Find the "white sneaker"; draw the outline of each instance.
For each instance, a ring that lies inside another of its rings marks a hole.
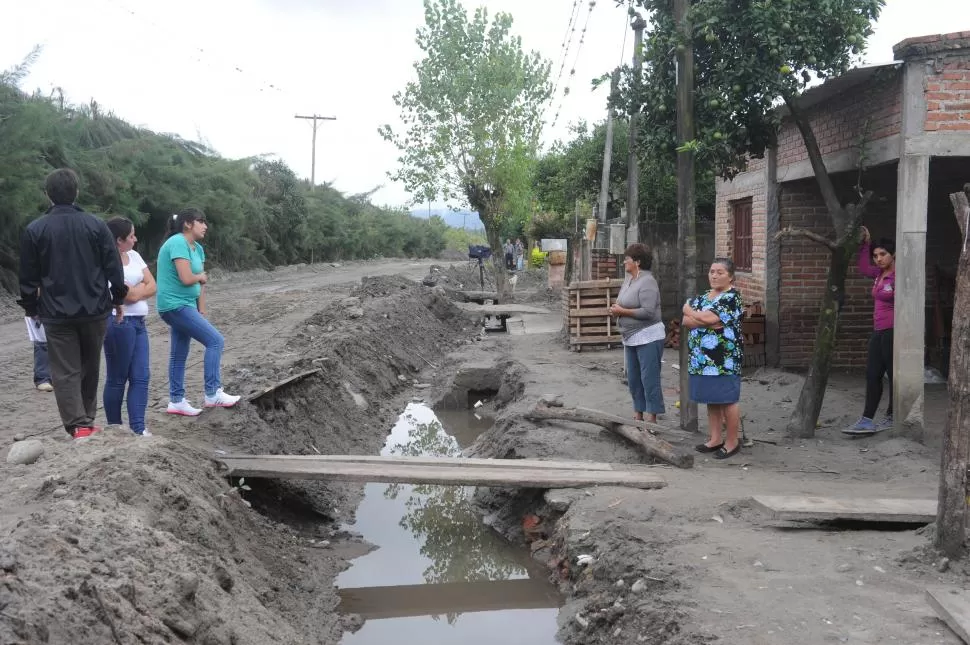
[[[36,386],[36,389],[42,392],[53,392],[54,388],[50,383],[41,383]]]
[[[136,434],[136,436],[141,437],[148,438],[153,436],[153,434],[148,430],[150,429],[145,428],[141,434]]]
[[[170,414],[193,417],[201,414],[202,410],[197,408],[192,407],[190,403],[184,398],[178,402],[169,402],[166,412]]]
[[[226,394],[221,387],[213,396],[206,395],[205,398],[204,405],[206,408],[217,407],[227,408],[235,406],[242,397]]]

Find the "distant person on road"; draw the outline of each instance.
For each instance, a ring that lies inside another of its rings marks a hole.
[[[134,247],[137,242],[133,223],[124,217],[115,217],[106,222],[115,240],[117,250],[123,266],[125,283],[128,287],[123,318],[113,317],[109,323],[104,344],[106,379],[103,394],[104,407],[107,423],[111,425],[122,425],[121,411],[127,385],[127,407],[129,427],[137,435],[148,437],[152,436],[145,424],[145,415],[147,407],[150,375],[149,344],[146,320],[149,310],[148,299],[156,295],[156,283],[146,263]]]
[[[876,243],[872,242],[870,233],[866,227],[861,227],[862,239],[857,258],[858,271],[874,281],[871,291],[874,302],[873,324],[874,330],[869,340],[866,370],[866,395],[863,415],[855,424],[842,431],[846,434],[855,435],[871,434],[893,427],[893,410],[892,391],[894,323],[895,273],[895,246],[892,240],[882,239]],[[883,379],[885,375],[889,380],[889,398],[885,418],[877,424],[874,419],[883,394]]]
[[[652,264],[652,254],[644,244],[632,244],[625,250],[624,267],[626,275],[616,301],[610,308],[610,313],[617,317],[625,352],[626,377],[633,402],[635,420],[657,422],[657,416],[666,412],[661,383],[661,369],[666,333],[662,318],[659,285],[650,271]]]
[[[514,245],[514,255],[516,270],[521,271],[524,269],[524,259],[525,249],[523,244],[520,239],[516,238]]]
[[[224,337],[207,319],[205,286],[208,279],[204,269],[205,255],[201,242],[207,231],[207,223],[203,212],[194,208],[186,208],[170,218],[169,237],[158,253],[157,308],[163,321],[169,325],[171,339],[169,369],[170,401],[167,408],[169,415],[198,416],[202,410],[194,407],[185,397],[184,379],[185,367],[191,340],[195,339],[205,347],[204,368],[204,407],[233,407],[241,398],[223,392],[221,380],[221,358],[224,347]]]
[[[505,259],[506,269],[511,271],[514,270],[514,246],[510,239],[506,239],[504,246],[504,253]]]
[[[53,392],[51,381],[46,337],[42,323],[38,320],[28,317],[24,319],[28,327],[28,338],[31,342],[33,347],[33,380],[35,388],[42,392]]]
[[[742,325],[744,314],[741,295],[734,287],[735,269],[733,261],[725,258],[716,258],[710,268],[708,277],[711,289],[707,292],[689,300],[683,307],[682,326],[688,330],[690,400],[707,406],[710,435],[708,442],[696,446],[697,452],[710,453],[716,459],[726,459],[740,452],[742,446],[739,434],[741,420],[739,404],[743,361],[743,346]]]
[[[103,221],[75,205],[79,192],[79,178],[75,172],[65,168],[50,173],[44,184],[51,206],[45,214],[29,224],[21,239],[20,276],[21,305],[30,319],[42,323],[46,336],[51,378],[58,409],[65,429],[74,439],[87,437],[101,429],[95,426],[100,360],[108,317],[114,304],[120,316],[127,291],[121,263],[111,232]]]

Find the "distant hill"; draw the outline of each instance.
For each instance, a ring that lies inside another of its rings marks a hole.
[[[436,215],[442,218],[448,226],[459,229],[464,228],[468,230],[476,230],[483,231],[484,227],[482,224],[477,212],[463,210],[459,211],[455,211],[448,209],[431,209],[430,211],[426,208],[415,208],[410,211],[413,216],[427,219],[431,215]]]

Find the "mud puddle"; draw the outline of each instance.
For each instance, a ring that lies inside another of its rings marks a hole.
[[[483,524],[471,506],[472,489],[452,486],[389,484],[367,484],[354,524],[346,526],[376,547],[374,551],[355,560],[337,579],[343,613],[359,615],[365,622],[359,631],[344,635],[343,645],[374,645],[392,642],[429,644],[462,642],[469,645],[503,643],[555,644],[556,619],[562,599],[547,579],[548,574],[531,559],[526,549],[513,546]],[[492,424],[489,419],[476,417],[474,411],[441,411],[439,416],[425,404],[409,403],[389,436],[381,455],[459,457],[463,449]]]

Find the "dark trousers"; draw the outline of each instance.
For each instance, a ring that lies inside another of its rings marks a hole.
[[[866,373],[867,382],[865,408],[863,416],[870,419],[874,418],[883,393],[883,376],[888,375],[890,388],[889,393],[889,402],[886,414],[892,417],[892,381],[893,359],[893,329],[874,331],[869,340]]]
[[[63,425],[72,436],[76,428],[92,426],[96,416],[98,387],[101,355],[107,324],[107,319],[97,321],[56,324],[45,324],[51,376],[56,401]]]

